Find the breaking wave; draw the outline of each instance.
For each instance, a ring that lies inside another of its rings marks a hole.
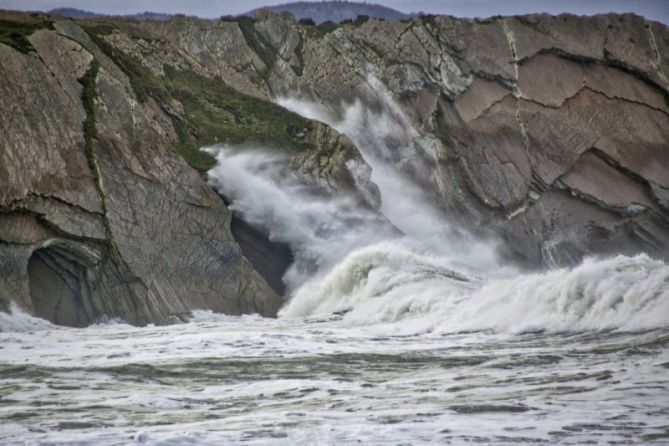
[[[9,312],[0,312],[0,332],[23,332],[38,331],[55,330],[62,328],[46,320],[33,316],[24,310],[13,302],[9,306]]]
[[[645,255],[630,257],[621,256],[602,260],[591,258],[574,268],[553,270],[543,273],[518,275],[504,279],[487,280],[453,269],[451,263],[443,258],[414,252],[398,243],[386,243],[364,248],[353,253],[336,267],[323,279],[311,281],[302,286],[282,312],[283,318],[328,313],[344,313],[342,324],[355,326],[384,325],[393,333],[439,332],[444,333],[474,330],[493,330],[499,332],[547,331],[552,332],[613,329],[637,331],[667,326],[669,311],[669,266]]]
[[[665,326],[669,323],[669,265],[644,255],[603,259],[589,258],[577,267],[530,274],[521,272],[497,260],[494,243],[481,241],[450,225],[424,185],[420,185],[409,172],[419,171],[432,156],[430,146],[411,125],[409,120],[377,83],[371,80],[368,88],[378,106],[372,111],[359,101],[342,105],[339,111],[316,103],[290,98],[278,99],[279,104],[303,116],[325,122],[352,139],[372,169],[372,181],[378,186],[381,196],[381,206],[378,214],[358,207],[345,197],[334,197],[316,193],[304,180],[287,173],[287,159],[261,150],[220,147],[216,149],[219,164],[209,174],[211,181],[232,200],[232,207],[251,223],[265,228],[273,239],[288,243],[296,254],[296,262],[284,278],[289,290],[288,301],[280,313],[283,319],[336,313],[341,316],[340,323],[346,326],[369,327],[391,333],[450,332],[477,330],[493,330],[499,332],[601,330],[605,329],[642,330]]]

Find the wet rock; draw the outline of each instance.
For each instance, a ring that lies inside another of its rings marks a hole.
[[[119,318],[135,324],[160,323],[196,308],[235,314],[256,312],[268,316],[275,315],[282,300],[247,262],[230,232],[230,213],[221,199],[171,147],[176,134],[171,121],[155,101],[137,102],[126,75],[97,49],[87,36],[70,23],[61,27],[68,37],[51,30],[38,30],[30,38],[37,53],[25,55],[0,43],[0,84],[3,142],[0,146],[0,207],[0,306],[6,309],[11,301],[55,323],[82,327],[102,318]],[[93,71],[95,53],[103,62]]]
[[[59,21],[28,36],[32,49],[24,53],[0,43],[0,211],[0,308],[14,300],[30,310],[60,323],[84,325],[100,317],[119,317],[134,323],[161,322],[199,307],[235,314],[250,312],[274,315],[282,301],[254,269],[230,233],[231,214],[223,202],[172,148],[183,134],[197,132],[188,122],[185,104],[154,92],[139,99],[144,84],[165,77],[168,68],[222,81],[236,90],[263,100],[293,95],[338,106],[357,97],[373,110],[380,106],[378,86],[395,101],[428,143],[417,163],[406,163],[407,169],[452,218],[478,231],[493,233],[506,242],[510,257],[533,266],[575,263],[585,255],[645,252],[669,258],[669,81],[669,32],[666,26],[630,14],[588,17],[536,15],[468,21],[451,17],[420,17],[404,22],[365,21],[324,29],[297,24],[288,16],[263,13],[253,18],[210,21],[180,16],[166,22],[109,21],[113,30],[100,36],[112,50],[136,59],[155,79],[132,78],[116,57],[113,61],[76,21]],[[293,168],[311,177],[332,193],[352,193],[373,207],[378,207],[378,193],[369,180],[370,170],[350,140],[324,124],[311,122],[296,130],[293,141],[310,149],[291,152]],[[59,297],[53,303],[38,291],[51,284]],[[230,121],[245,119],[229,112]]]
[[[669,175],[669,85],[666,81],[667,49],[667,27],[632,15],[609,15],[590,17],[536,15],[484,20],[462,20],[449,17],[418,18],[404,23],[381,24],[371,21],[360,26],[343,26],[323,37],[308,39],[303,46],[304,73],[289,87],[305,96],[336,103],[343,98],[360,97],[373,109],[377,101],[365,78],[377,77],[389,88],[389,92],[422,131],[437,137],[436,160],[432,162],[429,188],[438,191],[447,213],[466,225],[501,235],[517,258],[532,264],[570,264],[589,254],[644,251],[669,258],[669,222],[664,203]]]
[[[335,105],[360,98],[371,108],[378,107],[378,94],[369,84],[378,79],[422,133],[433,139],[434,156],[428,162],[428,173],[407,172],[427,188],[437,192],[443,207],[453,219],[484,232],[494,232],[507,241],[515,257],[533,265],[546,249],[564,254],[551,257],[569,263],[592,253],[648,251],[667,258],[669,254],[665,189],[669,189],[669,81],[669,33],[666,26],[629,14],[610,14],[591,17],[535,15],[469,21],[450,17],[420,17],[404,22],[382,22],[377,20],[343,25],[324,33],[295,23],[288,17],[264,13],[251,20],[219,26],[231,27],[227,32],[218,31],[222,42],[235,41],[248,63],[234,74],[220,71],[222,78],[239,89],[239,76],[263,81],[242,87],[259,97],[294,95]],[[181,51],[195,53],[198,60],[228,64],[231,57],[215,47],[191,43],[206,41],[213,25],[195,25],[196,21],[180,19],[164,25],[167,39]],[[302,171],[338,179],[330,187],[348,187],[339,164],[348,162],[346,156],[330,158],[314,153],[302,153],[294,165]],[[591,219],[572,217],[581,211]],[[261,36],[254,45],[248,36]]]

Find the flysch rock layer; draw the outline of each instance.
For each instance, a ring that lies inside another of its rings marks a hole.
[[[374,109],[380,99],[369,89],[369,78],[378,79],[424,138],[419,142],[427,171],[409,170],[453,220],[506,241],[505,254],[530,266],[573,264],[587,255],[646,252],[656,257],[669,258],[669,31],[666,26],[634,15],[604,15],[589,17],[536,15],[475,20],[428,16],[402,22],[367,21],[325,29],[296,23],[290,15],[259,12],[255,18],[213,21],[178,16],[169,22],[99,21],[54,21],[51,29],[36,30],[28,37],[34,51],[25,53],[0,42],[0,123],[3,133],[0,158],[0,304],[6,308],[11,300],[58,323],[81,326],[103,317],[118,317],[133,323],[163,322],[199,307],[234,314],[248,312],[274,315],[281,301],[242,254],[229,229],[230,211],[199,175],[173,149],[184,106],[175,99],[166,104],[157,94],[139,102],[126,70],[88,38],[91,27],[108,27],[101,36],[109,46],[139,61],[156,78],[165,78],[167,69],[192,72],[204,77],[221,80],[238,92],[266,101],[289,95],[333,105],[360,98]],[[349,140],[323,124],[310,121],[299,134],[300,142],[316,148],[292,154],[292,165],[334,193],[360,187],[346,165],[365,163]],[[96,70],[94,110],[86,110],[82,79]],[[370,185],[360,194],[371,206],[378,206],[378,192]],[[87,138],[83,124],[93,114],[96,135]]]
[[[245,259],[229,230],[231,214],[222,200],[170,146],[175,137],[171,122],[154,100],[139,104],[124,73],[103,56],[77,25],[65,21],[52,30],[38,30],[28,37],[35,51],[24,54],[0,43],[0,120],[2,131],[0,153],[0,305],[7,308],[12,301],[34,313],[63,325],[83,326],[105,318],[117,318],[135,324],[168,322],[199,308],[232,314],[256,312],[268,316],[275,315],[282,301]],[[95,92],[92,111],[84,108],[82,79],[90,72],[95,59],[99,66],[92,79]],[[96,135],[85,135],[83,122],[93,118]]]
[[[577,263],[586,255],[647,252],[658,257],[669,258],[669,28],[632,14],[585,17],[540,15],[472,20],[433,15],[402,22],[369,21],[343,25],[331,30],[297,24],[290,15],[259,12],[253,20],[208,22],[206,26],[196,19],[180,17],[171,22],[142,25],[145,33],[190,56],[209,76],[220,76],[236,88],[263,99],[294,96],[333,105],[362,98],[372,108],[379,99],[370,93],[369,78],[379,79],[424,136],[429,171],[418,174],[449,215],[465,225],[496,234],[506,242],[507,254],[526,265],[560,265]],[[135,43],[124,50],[139,51]],[[145,56],[155,51],[144,48]]]

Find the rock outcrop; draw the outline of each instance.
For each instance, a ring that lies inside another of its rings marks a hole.
[[[106,318],[118,318],[134,324],[169,322],[186,316],[194,309],[206,309],[230,314],[251,313],[274,316],[282,303],[280,275],[291,253],[236,223],[237,241],[231,233],[231,212],[201,174],[213,161],[198,148],[217,143],[262,143],[290,151],[303,172],[330,189],[358,193],[345,161],[357,166],[358,178],[370,173],[349,139],[321,123],[304,119],[266,101],[245,95],[222,81],[192,55],[174,45],[160,41],[152,45],[135,21],[119,22],[134,33],[119,32],[114,25],[63,20],[49,16],[5,13],[0,23],[0,114],[3,136],[0,155],[0,311],[15,302],[35,314],[59,324],[81,326]],[[266,258],[282,259],[277,271],[267,264]],[[340,162],[313,163],[314,158]]]
[[[297,24],[290,16],[259,13],[254,21],[223,22],[197,33],[175,34],[174,23],[153,25],[152,33],[191,53],[210,74],[216,73],[253,96],[269,99],[290,95],[333,104],[361,97],[372,108],[378,101],[367,85],[370,76],[380,80],[426,138],[418,144],[431,162],[427,182],[448,214],[469,226],[500,235],[506,242],[509,255],[527,265],[577,263],[584,255],[645,252],[665,258],[669,257],[669,79],[669,31],[666,26],[630,14],[587,17],[538,15],[474,20],[427,16],[394,23],[371,20],[329,29]],[[204,44],[217,27],[231,29],[222,48]],[[225,57],[230,48],[245,55],[243,59]],[[248,61],[233,67],[230,60]]]
[[[401,22],[366,20],[327,28],[298,24],[290,15],[261,12],[254,18],[227,19],[216,22],[178,16],[166,22],[111,19],[76,21],[3,12],[0,27],[0,308],[14,301],[38,315],[62,324],[82,326],[106,316],[135,323],[164,322],[200,307],[233,314],[252,312],[274,315],[282,301],[242,253],[230,230],[231,212],[200,175],[213,162],[196,149],[209,144],[255,142],[290,151],[293,168],[311,176],[332,193],[354,193],[371,206],[378,206],[378,194],[366,180],[370,171],[349,139],[323,124],[303,119],[270,102],[288,94],[335,105],[358,97],[374,109],[379,99],[369,87],[369,78],[379,79],[422,136],[411,150],[425,154],[425,171],[409,170],[453,219],[506,240],[507,254],[526,265],[570,264],[589,254],[635,253],[641,250],[667,259],[669,250],[669,29],[631,14],[585,17],[540,15],[472,20],[428,16]],[[254,253],[256,266],[260,267],[264,254]],[[277,272],[269,272],[275,290]]]
[[[338,101],[349,94],[370,99],[365,79],[371,74],[382,80],[424,133],[434,135],[432,146],[424,149],[436,155],[430,178],[444,208],[461,221],[501,234],[514,256],[527,264],[570,264],[591,253],[611,254],[644,251],[666,258],[669,254],[669,222],[665,196],[669,183],[669,49],[669,30],[664,26],[629,14],[586,17],[540,15],[476,21],[433,16],[395,24],[370,21],[357,27],[345,26],[319,39],[306,40],[302,47],[303,75],[278,74],[270,79],[283,79],[271,88],[277,94],[295,91],[323,100]]]
[[[176,134],[164,112],[153,100],[140,105],[134,96],[126,75],[94,49],[86,34],[71,23],[55,24],[57,30],[39,30],[27,37],[35,50],[24,55],[5,45],[0,45],[0,89],[3,135],[0,150],[0,252],[0,303],[14,301],[39,315],[60,324],[82,326],[104,317],[119,318],[132,323],[165,322],[199,307],[227,313],[256,312],[272,316],[282,302],[244,258],[229,231],[230,211],[193,168],[189,167],[171,147]]]

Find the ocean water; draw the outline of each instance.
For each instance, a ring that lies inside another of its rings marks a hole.
[[[81,329],[57,328],[15,312],[14,331],[0,333],[0,444],[246,444],[255,445],[278,444],[511,444],[526,443],[571,444],[669,444],[669,329],[663,328],[639,330],[593,329],[564,332],[435,331],[412,334],[393,334],[387,326],[353,325],[340,316],[269,320],[256,317],[228,317],[200,312],[187,324],[140,328],[114,323]]]
[[[58,327],[13,308],[9,314],[0,313],[0,444],[180,445],[185,444],[311,445],[528,444],[669,444],[669,265],[646,256],[589,258],[576,267],[524,272],[497,259],[495,240],[479,240],[450,223],[415,173],[424,172],[432,157],[431,146],[372,79],[369,87],[380,103],[372,112],[359,102],[330,108],[294,99],[280,99],[279,103],[305,116],[325,121],[350,137],[361,150],[382,199],[380,211],[371,210],[350,197],[331,196],[308,179],[290,172],[287,159],[261,147],[211,147],[220,164],[209,172],[210,182],[230,199],[232,208],[275,239],[291,245],[296,260],[284,278],[289,292],[277,320],[252,316],[232,317],[197,310],[187,323],[165,326],[133,327],[114,320],[82,329]],[[350,165],[361,183],[365,182],[362,166]]]

